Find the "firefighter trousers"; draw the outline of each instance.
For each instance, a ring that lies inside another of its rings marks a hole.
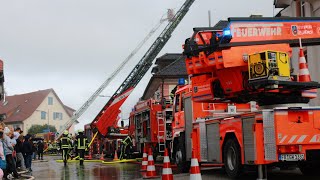
[[[83,165],[84,157],[85,153],[85,149],[78,149],[78,152],[80,160],[80,165]]]
[[[63,150],[62,148],[62,158],[65,164],[66,164],[67,160],[68,160],[68,156],[69,150],[68,148],[64,148]]]

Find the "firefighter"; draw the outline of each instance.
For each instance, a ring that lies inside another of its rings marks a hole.
[[[130,148],[132,145],[132,138],[130,134],[125,138],[125,139],[121,141],[121,150],[120,159],[121,161],[124,157],[124,156],[128,157],[130,149],[132,148]]]
[[[75,156],[77,160],[79,159],[77,145],[77,141],[78,131],[75,131],[75,137],[74,144],[74,148]]]
[[[68,157],[69,149],[71,145],[71,142],[68,136],[68,134],[69,134],[67,130],[65,131],[64,132],[64,133],[61,139],[61,140],[62,156],[64,164],[65,165],[66,165]]]
[[[86,136],[84,135],[83,130],[79,130],[78,132],[78,136],[76,138],[77,149],[79,156],[80,161],[80,165],[83,165],[84,157],[85,152],[88,147],[88,140]]]

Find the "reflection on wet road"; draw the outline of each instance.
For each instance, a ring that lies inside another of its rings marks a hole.
[[[54,160],[61,158],[56,156],[46,156],[47,162],[34,162],[32,166],[33,171],[32,174],[37,180],[47,179],[54,180],[111,180],[142,179],[142,175],[139,170],[141,165],[128,163],[114,164],[103,164],[99,162],[89,162],[84,164],[84,166],[80,166],[79,163],[69,163],[65,168],[63,163],[58,163]],[[280,171],[277,169],[271,170],[268,173],[268,179],[276,180],[280,180],[291,179],[289,180],[312,179],[319,180],[320,177],[311,177],[303,176],[299,169]],[[228,180],[230,179],[221,168],[206,168],[201,171],[203,180],[215,179],[216,180]],[[257,174],[254,172],[249,172],[244,174],[240,179],[245,180],[254,180],[257,178]],[[180,174],[175,176],[174,180],[184,180],[189,179],[189,174]],[[157,173],[159,176],[161,173],[161,167],[156,167]],[[174,174],[176,172],[174,168],[173,170]]]
[[[57,179],[62,180],[66,179],[77,180],[94,180],[99,179],[103,180],[105,179],[111,180],[130,179],[134,179],[141,178],[141,175],[139,171],[139,166],[135,164],[125,163],[127,164],[119,164],[105,165],[97,162],[95,163],[91,162],[83,164],[85,165],[80,167],[79,163],[69,163],[65,168],[63,163],[58,163],[54,160],[59,159],[59,157],[55,157],[51,156],[52,157],[45,157],[50,161],[44,162],[33,163],[33,170],[32,175],[37,179]]]

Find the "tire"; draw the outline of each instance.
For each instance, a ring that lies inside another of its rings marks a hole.
[[[187,161],[186,158],[185,142],[184,135],[181,135],[178,140],[178,142],[174,143],[174,159],[177,166],[178,172],[181,173],[185,173],[189,172],[190,166],[190,162]]]
[[[243,167],[241,163],[241,160],[240,147],[236,139],[232,138],[230,139],[228,139],[225,144],[223,149],[224,155],[223,159],[224,163],[225,170],[229,177],[234,178],[236,178],[240,176],[242,172]]]

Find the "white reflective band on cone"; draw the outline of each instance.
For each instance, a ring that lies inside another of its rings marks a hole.
[[[300,63],[304,63],[305,65],[306,62],[305,57],[300,57],[299,62]]]
[[[162,174],[167,175],[168,174],[172,174],[172,169],[170,168],[163,168],[162,173]]]
[[[202,180],[201,174],[190,174],[190,180]]]
[[[170,162],[170,160],[168,156],[165,156],[164,159],[164,163],[169,162]]]
[[[142,164],[143,165],[148,165],[148,162],[147,161],[143,161]]]
[[[199,166],[197,159],[191,159],[191,167]]]
[[[300,69],[299,71],[299,75],[310,75],[309,70],[305,68],[306,69]]]
[[[155,171],[155,166],[153,165],[149,166],[147,166],[147,171]]]
[[[153,156],[151,155],[148,156],[148,161],[153,161]]]
[[[143,153],[143,157],[147,157],[147,154],[145,153]]]

